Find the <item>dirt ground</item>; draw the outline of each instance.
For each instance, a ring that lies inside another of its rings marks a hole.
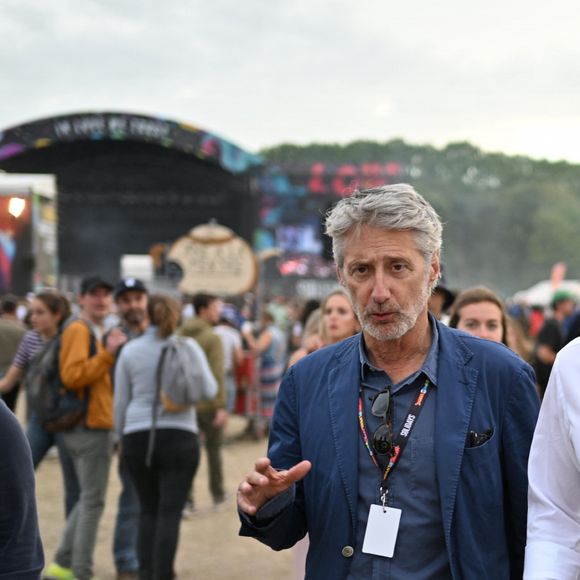
[[[176,571],[180,580],[198,579],[207,580],[261,580],[266,579],[293,580],[291,551],[275,552],[255,540],[237,536],[239,527],[234,498],[237,486],[256,458],[265,454],[266,442],[242,441],[235,440],[245,427],[245,420],[240,417],[232,417],[227,429],[228,442],[223,451],[226,490],[232,496],[226,510],[214,511],[208,489],[206,459],[204,454],[196,477],[196,501],[199,513],[187,520],[182,521],[179,546],[176,561]],[[57,457],[46,457],[37,473],[37,493],[40,524],[47,563],[51,562],[64,525],[62,480]],[[115,572],[112,554],[112,541],[118,494],[120,489],[115,459],[112,466],[105,510],[100,525],[95,557],[95,575],[101,580],[115,580]]]

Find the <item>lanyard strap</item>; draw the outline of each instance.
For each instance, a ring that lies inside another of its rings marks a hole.
[[[380,485],[381,499],[385,504],[387,489],[386,483],[389,475],[397,463],[405,448],[414,426],[418,419],[430,389],[430,380],[426,379],[415,400],[412,402],[405,419],[397,435],[394,440],[394,449],[384,470],[383,475],[383,480]],[[358,414],[359,424],[365,446],[374,464],[381,470],[377,456],[370,444],[367,430],[365,425],[362,387],[361,385],[359,392]]]

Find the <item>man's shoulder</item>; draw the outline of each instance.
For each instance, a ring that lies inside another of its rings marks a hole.
[[[342,341],[336,344],[323,347],[309,354],[305,357],[299,360],[292,368],[296,368],[297,371],[304,370],[310,372],[314,369],[320,369],[332,363],[338,365],[353,361],[353,356],[359,361],[359,351],[360,335],[358,334]]]
[[[210,324],[204,320],[198,317],[191,317],[193,318],[186,319],[179,330],[180,334],[186,335],[196,339],[200,336],[216,335],[215,334]]]
[[[13,336],[22,337],[26,333],[27,329],[22,325],[16,322],[10,321],[11,320],[0,319],[0,332],[6,335]]]
[[[218,348],[222,348],[222,342],[220,337],[214,331],[212,326],[207,322],[198,318],[193,318],[186,321],[179,330],[180,335],[194,339],[207,354],[208,350]]]
[[[579,376],[576,378],[580,378],[580,337],[570,342],[562,349],[558,352],[556,360],[559,368],[564,370],[564,372],[576,373]]]
[[[72,336],[82,334],[90,335],[91,331],[89,325],[81,319],[76,318],[66,323],[62,331],[62,336]]]
[[[472,361],[477,364],[479,362],[497,365],[505,364],[509,366],[513,365],[522,367],[527,366],[526,362],[504,344],[481,338],[460,330],[446,327],[442,324],[439,328],[439,337],[441,348],[466,362]]]

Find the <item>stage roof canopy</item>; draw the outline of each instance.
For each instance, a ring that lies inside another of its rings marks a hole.
[[[0,132],[0,162],[31,150],[79,141],[133,141],[149,143],[184,152],[202,160],[216,164],[226,171],[234,174],[246,172],[253,167],[263,165],[262,158],[246,151],[214,134],[193,126],[168,119],[124,112],[84,112],[46,118],[9,128]]]

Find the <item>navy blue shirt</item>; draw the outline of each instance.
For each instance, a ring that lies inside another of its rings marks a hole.
[[[35,494],[35,480],[29,444],[17,420],[2,401],[0,401],[0,579],[21,580],[36,580],[40,578],[44,563],[43,549],[39,532]]]
[[[387,386],[390,390],[393,433],[397,433],[426,379],[430,381],[429,393],[421,413],[415,423],[406,447],[388,478],[388,505],[402,510],[400,525],[393,558],[389,558],[363,553],[362,548],[371,504],[380,504],[379,489],[383,473],[373,462],[359,432],[358,460],[359,474],[359,492],[357,506],[357,531],[355,548],[348,580],[372,579],[377,580],[450,580],[451,574],[445,543],[435,464],[434,447],[435,413],[437,393],[438,335],[435,323],[431,321],[432,343],[422,368],[399,383],[394,385],[387,374],[370,363],[366,352],[362,333],[360,340],[361,383],[363,395],[365,424],[370,439],[382,420],[371,414],[372,398]],[[386,456],[379,456],[379,463],[384,469]]]

